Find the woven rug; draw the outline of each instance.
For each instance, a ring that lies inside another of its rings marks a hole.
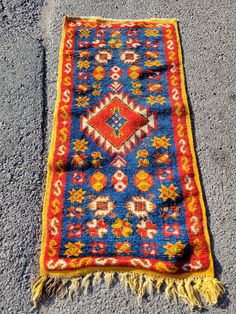
[[[219,295],[223,292],[222,284],[215,278],[205,208],[194,149],[189,110],[185,87],[180,39],[176,19],[158,19],[129,21],[94,18],[79,18],[65,17],[60,51],[57,96],[48,164],[48,171],[43,214],[42,246],[40,263],[41,273],[33,287],[33,301],[35,306],[42,297],[73,295],[80,287],[86,293],[91,286],[103,281],[109,286],[113,281],[120,281],[129,291],[137,293],[139,302],[146,294],[155,294],[162,286],[168,299],[181,298],[190,305],[200,307],[206,302],[215,304]]]

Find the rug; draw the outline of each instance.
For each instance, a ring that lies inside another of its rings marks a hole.
[[[33,297],[34,307],[44,297],[73,295],[80,287],[86,293],[91,287],[103,280],[109,286],[117,280],[128,290],[137,293],[139,302],[146,294],[156,294],[162,287],[168,299],[182,299],[191,306],[201,307],[205,301],[211,304],[217,303],[218,296],[223,293],[223,286],[214,276],[214,269],[207,224],[206,212],[202,192],[193,141],[189,108],[186,94],[181,46],[176,19],[124,20],[115,20],[96,18],[81,18],[65,17],[60,51],[56,105],[51,140],[43,214],[42,245],[40,263],[41,272],[33,287]]]

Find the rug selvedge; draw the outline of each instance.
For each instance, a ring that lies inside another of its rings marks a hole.
[[[79,285],[87,290],[90,284],[94,284],[103,278],[108,285],[116,278],[141,297],[146,293],[153,294],[153,286],[158,290],[163,284],[168,298],[180,297],[192,306],[202,307],[201,294],[210,304],[215,304],[219,295],[223,292],[222,284],[215,278],[205,208],[194,149],[189,110],[185,87],[180,39],[176,19],[158,19],[134,21],[105,20],[98,18],[78,18],[66,17],[62,36],[58,78],[58,91],[50,151],[48,161],[48,172],[43,214],[42,248],[40,261],[41,275],[33,287],[33,298],[35,305],[43,294],[50,295],[55,293],[59,295],[72,294]]]

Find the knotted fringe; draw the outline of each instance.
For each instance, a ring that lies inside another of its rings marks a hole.
[[[211,277],[202,277],[183,279],[172,279],[131,272],[115,273],[117,272],[94,272],[71,278],[63,277],[56,277],[40,276],[34,284],[32,289],[33,307],[32,309],[36,308],[39,301],[43,298],[49,298],[55,296],[59,298],[63,298],[68,295],[72,299],[76,291],[82,288],[86,295],[90,286],[94,287],[103,280],[108,288],[109,288],[116,278],[124,285],[126,291],[130,290],[132,292],[137,294],[140,303],[144,295],[153,295],[155,291],[159,293],[161,288],[165,288],[165,293],[168,300],[173,299],[176,303],[180,298],[191,307],[195,307],[202,308],[204,299],[209,304],[216,304],[219,296],[223,295],[224,289],[222,283],[215,278]]]

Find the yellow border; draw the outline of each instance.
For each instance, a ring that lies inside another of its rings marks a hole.
[[[191,272],[180,274],[163,273],[142,269],[138,269],[130,267],[115,266],[87,267],[75,270],[61,271],[49,271],[44,269],[44,255],[46,247],[46,240],[47,232],[46,228],[47,224],[47,216],[48,204],[51,186],[52,174],[50,167],[50,163],[52,159],[55,148],[58,110],[60,100],[63,54],[63,50],[65,34],[65,29],[66,21],[77,18],[74,17],[66,16],[64,20],[60,47],[58,71],[57,90],[57,98],[54,111],[53,128],[51,138],[51,142],[48,160],[46,186],[42,219],[42,231],[40,265],[40,274],[58,277],[73,277],[92,272],[99,271],[108,272],[112,271],[123,272],[132,272],[142,274],[147,274],[154,276],[179,279],[200,277],[207,276],[214,277],[214,271],[213,262],[210,244],[210,239],[207,226],[206,208],[204,203],[198,169],[195,152],[191,125],[189,105],[187,99],[182,54],[181,43],[178,28],[178,24],[176,19],[156,19],[156,18],[144,20],[120,20],[106,19],[98,17],[81,17],[77,19],[85,19],[97,21],[97,20],[119,22],[146,22],[157,21],[161,23],[173,23],[175,27],[178,45],[178,55],[180,63],[181,91],[187,114],[186,117],[187,129],[191,152],[193,160],[193,166],[197,187],[198,187],[203,219],[204,233],[209,249],[210,267],[206,270],[195,272]]]
[[[86,20],[97,22],[98,21],[119,23],[122,22],[152,22],[169,23],[173,23],[178,21],[177,19],[173,18],[159,18],[141,19],[133,19],[135,20],[127,19],[117,19],[107,18],[92,16],[88,17],[86,16],[77,17],[71,16],[67,16],[65,17],[66,21],[71,19]]]

